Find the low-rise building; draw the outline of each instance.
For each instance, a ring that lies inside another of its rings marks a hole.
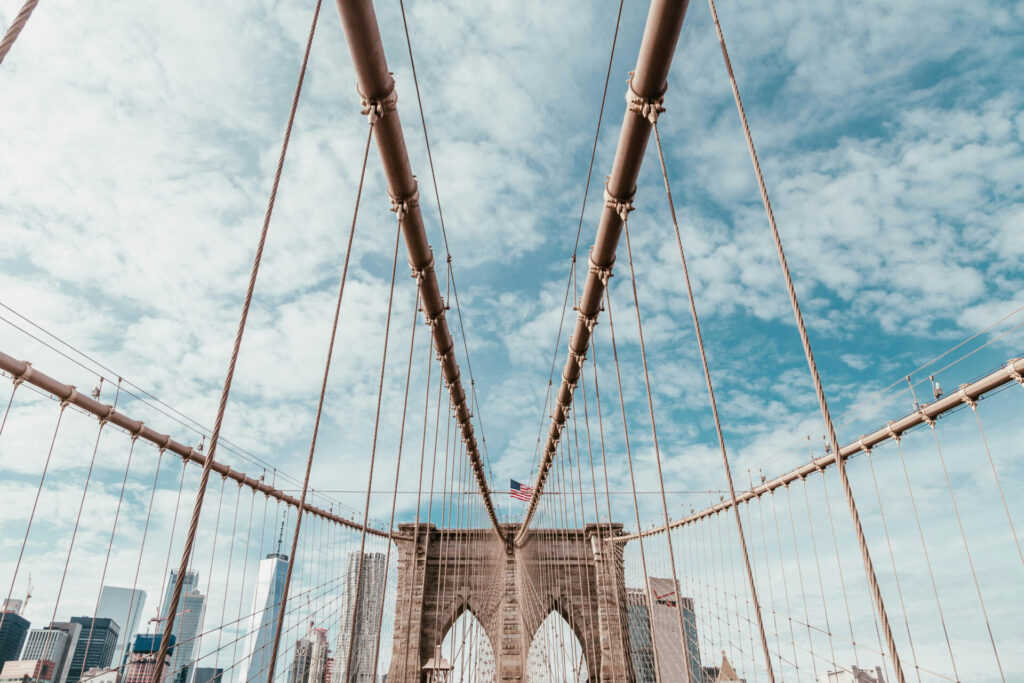
[[[40,659],[32,660],[11,660],[5,663],[0,671],[0,683],[52,683],[56,667],[53,661]]]

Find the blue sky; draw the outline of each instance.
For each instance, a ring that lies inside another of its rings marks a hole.
[[[313,6],[306,2],[70,3],[42,2],[0,74],[0,300],[202,424],[211,424]],[[722,3],[720,15],[830,401],[838,415],[960,341],[1024,305],[1021,260],[1024,253],[1024,93],[1019,85],[1024,9],[1008,2],[815,3],[795,0]],[[614,3],[411,1],[408,6],[410,29],[472,362],[494,487],[530,476],[617,7]],[[806,434],[820,452],[820,422],[707,8],[693,2],[681,35],[660,126],[737,479],[781,472],[806,457]],[[366,128],[359,114],[354,77],[335,8],[324,4],[225,429],[232,442],[283,471],[298,476],[304,462]],[[723,483],[654,149],[647,156],[630,222],[668,489],[720,489]],[[394,226],[375,152],[371,154],[315,475],[319,489],[365,490]],[[626,1],[578,257],[585,264],[623,111],[625,80],[635,61],[647,5]],[[434,253],[443,251],[398,4],[381,1],[378,14]],[[656,486],[625,259],[620,259],[612,290],[640,489]],[[391,489],[414,290],[400,262],[376,489]],[[5,324],[0,326],[1,349],[81,388],[96,384],[93,376]],[[34,493],[38,462],[21,454],[37,447],[27,426],[0,439],[0,466],[22,500]],[[1021,353],[1016,329],[938,377],[950,389]],[[843,443],[913,408],[897,385],[887,404],[839,426]],[[598,326],[606,420],[617,425],[606,328]],[[124,411],[190,442],[199,436],[134,401]],[[421,415],[426,348],[414,363],[410,414]],[[85,475],[70,448],[52,476],[70,487]],[[408,445],[399,488],[415,489],[418,442]],[[613,490],[629,487],[619,446],[610,460]],[[24,405],[23,426],[52,418],[52,407]],[[975,348],[1022,321],[1019,313],[962,350]],[[1007,453],[1004,486],[1020,485],[1023,470]],[[707,494],[671,500],[672,512],[707,501]],[[0,24],[7,24],[21,0],[1,0]],[[4,549],[23,524],[7,512]],[[332,493],[334,501],[361,509],[360,495]],[[374,498],[373,514],[386,520],[391,500]],[[412,518],[414,499],[399,498],[399,519]],[[657,520],[657,500],[642,500],[644,518]],[[258,465],[236,459],[235,468],[258,473]],[[117,482],[117,466],[98,475]]]

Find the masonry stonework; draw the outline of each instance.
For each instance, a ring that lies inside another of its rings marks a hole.
[[[424,680],[422,669],[455,621],[468,609],[479,621],[494,652],[496,681],[526,681],[527,656],[535,633],[551,611],[560,614],[570,625],[582,645],[591,681],[628,682],[633,680],[625,634],[625,596],[621,545],[604,540],[623,532],[620,524],[587,525],[583,530],[535,530],[521,547],[500,541],[491,529],[447,530],[424,524],[402,524],[399,531],[408,539],[399,542],[398,581],[392,658],[388,678],[389,683],[418,683]],[[502,526],[508,539],[515,536],[516,526]]]

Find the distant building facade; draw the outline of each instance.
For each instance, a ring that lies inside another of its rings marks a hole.
[[[631,660],[635,679],[637,683],[655,683],[654,658],[650,633],[650,620],[646,592],[641,588],[626,588],[626,605],[627,627]]]
[[[0,669],[8,661],[17,660],[23,647],[31,623],[17,612],[21,609],[21,600],[17,601],[9,601],[4,605],[9,608],[0,613]]]
[[[668,578],[650,577],[648,586],[653,604],[653,621],[654,643],[652,644],[652,612],[648,606],[649,596],[644,588],[626,588],[626,609],[630,651],[634,675],[638,683],[654,683],[660,676],[661,683],[699,683],[705,679],[701,664],[693,603],[692,599],[678,596],[678,582]],[[686,636],[685,645],[680,635],[678,610],[680,599]]]
[[[706,666],[702,668],[704,675],[703,680],[709,683],[746,683],[746,679],[740,677],[732,666],[727,657],[726,653],[723,649],[721,653],[722,660],[720,665],[716,667]]]
[[[862,669],[854,665],[847,669],[828,672],[819,679],[821,683],[885,683],[885,679],[881,667],[876,667],[872,670]]]
[[[88,683],[121,683],[121,678],[120,669],[116,667],[110,668],[93,668],[86,671],[82,674],[82,681],[88,681]]]
[[[47,660],[55,664],[62,659],[67,649],[68,634],[61,631],[47,628],[43,629],[29,629],[19,660]]]
[[[224,673],[224,668],[202,667],[195,668],[193,683],[220,683]]]
[[[159,657],[162,634],[140,634],[135,637],[126,668],[121,683],[151,683]],[[164,683],[171,680],[172,673],[170,664],[175,648],[176,638],[172,635],[170,641],[170,646],[164,660],[160,683]]]
[[[360,554],[358,550],[348,553],[342,597],[340,626],[335,651],[334,669],[331,675],[332,683],[360,683],[376,681],[376,673],[373,669],[374,654],[384,597],[386,574],[385,557],[382,552],[364,553],[362,574],[357,587],[357,579]],[[346,681],[346,666],[349,674]]]
[[[327,676],[327,667],[329,651],[327,632],[326,628],[313,628],[309,636],[311,642],[310,663],[309,670],[306,683],[325,683]]]
[[[648,584],[653,602],[651,617],[656,640],[656,660],[662,683],[697,683],[703,679],[692,598],[680,597],[678,581],[670,578],[649,577]],[[679,625],[679,612],[682,607],[683,626],[685,633],[685,640],[681,637]]]
[[[52,662],[54,666],[53,674],[47,678],[55,683],[59,683],[65,662],[70,663],[69,650],[69,636],[66,632],[50,628],[43,629],[31,629],[28,633],[20,657],[21,661],[42,660]]]
[[[74,652],[81,634],[82,627],[81,624],[69,622],[53,622],[46,628],[61,632],[67,635],[67,640],[65,650],[60,660],[54,660],[56,665],[55,676],[55,683],[66,683],[69,673]],[[23,650],[22,659],[26,658]]]
[[[184,576],[182,592],[174,620],[172,632],[177,646],[169,666],[174,675],[174,683],[189,683],[195,668],[192,658],[196,643],[196,636],[201,630],[204,617],[206,597],[198,590],[199,572],[189,571]],[[174,587],[178,577],[178,570],[171,570],[163,598],[161,618],[169,617]]]
[[[119,667],[124,663],[133,643],[133,636],[139,632],[139,624],[147,596],[145,591],[123,587],[103,585],[101,592],[97,613],[97,617],[113,619],[122,629],[115,647],[116,654],[112,664]]]
[[[5,663],[0,671],[0,683],[52,683],[55,669],[54,661],[39,659],[31,660],[12,660]]]
[[[287,683],[305,683],[308,677],[310,666],[310,660],[312,645],[308,635],[296,641],[293,651],[293,656],[291,665],[289,669]]]
[[[81,626],[81,631],[73,653],[66,683],[77,683],[83,679],[83,672],[90,669],[109,669],[115,656],[116,647],[121,631],[120,626],[111,618],[73,617],[70,622]]]

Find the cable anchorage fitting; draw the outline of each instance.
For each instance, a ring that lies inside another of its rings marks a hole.
[[[1011,377],[1018,383],[1024,386],[1024,374],[1016,370],[1015,365],[1018,359],[1011,359],[1006,365],[1008,371]]]
[[[69,394],[66,398],[61,399],[59,404],[62,411],[70,404],[74,402],[74,399],[78,397],[79,393],[74,385],[69,385],[71,390]]]
[[[628,111],[633,112],[649,121],[652,125],[656,124],[660,113],[667,111],[663,105],[664,101],[664,96],[663,94],[655,98],[646,98],[635,91],[632,87],[632,80],[633,72],[630,72],[630,78],[627,82],[627,92],[625,96]]]
[[[596,313],[591,316],[586,316],[581,312],[578,316],[578,320],[584,323],[591,334],[593,334],[594,329],[598,323],[598,317]]]
[[[432,248],[430,250],[430,259],[428,263],[421,268],[418,268],[411,263],[409,265],[412,277],[416,279],[419,284],[428,271],[434,270],[435,264]],[[393,204],[394,207],[394,200],[392,200]]]
[[[420,195],[417,187],[410,196],[402,198],[397,197],[392,194],[389,187],[388,192],[391,202],[391,211],[395,213],[398,221],[401,222],[409,212],[411,208],[418,206]]]
[[[613,276],[612,268],[614,264],[614,257],[612,263],[607,266],[602,266],[595,263],[591,253],[588,257],[588,272],[597,275],[606,289],[607,288],[609,279]]]
[[[972,410],[976,410],[978,404],[978,400],[972,397],[968,394],[966,389],[967,385],[960,385],[959,394],[963,403],[969,406]]]
[[[899,442],[903,433],[897,433],[893,428],[894,423],[890,421],[887,424],[887,430],[889,435],[894,441]]]
[[[361,113],[367,117],[371,125],[375,123],[389,113],[396,111],[397,107],[397,93],[392,78],[391,89],[383,97],[376,99],[371,99],[364,95],[359,89],[358,84],[356,89],[361,99]]]
[[[629,197],[624,199],[613,196],[608,189],[606,180],[604,192],[605,206],[614,210],[623,222],[627,221],[629,212],[634,211],[633,201],[635,197],[635,190]]]
[[[24,372],[14,378],[13,383],[16,388],[31,377],[34,371],[31,362],[27,361],[23,361],[26,366]]]

